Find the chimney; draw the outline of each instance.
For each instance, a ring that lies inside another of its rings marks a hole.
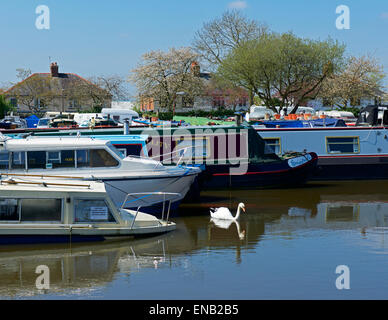
[[[192,61],[191,68],[191,72],[192,72],[194,76],[199,77],[200,75],[200,68],[199,64],[195,61],[193,63]]]
[[[52,63],[50,65],[51,76],[54,77],[59,77],[58,68],[58,66],[56,62]]]

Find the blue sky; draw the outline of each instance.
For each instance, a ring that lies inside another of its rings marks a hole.
[[[244,1],[222,0],[198,0],[194,1],[174,0],[126,0],[93,1],[57,0],[2,0],[0,8],[1,12],[0,27],[1,40],[0,61],[0,84],[16,80],[16,68],[28,68],[35,72],[49,72],[49,59],[58,62],[61,72],[73,72],[85,77],[96,75],[107,75],[118,74],[125,77],[138,62],[141,55],[149,50],[160,49],[165,50],[171,47],[187,46],[191,44],[195,31],[201,28],[203,23],[219,16],[230,7],[237,7],[249,17],[264,22],[273,30],[279,32],[293,31],[296,35],[316,39],[325,39],[329,36],[347,44],[347,54],[360,55],[370,53],[377,57],[388,72],[388,0],[293,0],[248,0]],[[50,30],[39,30],[34,26],[38,15],[34,11],[38,5],[47,5],[50,10]],[[336,30],[335,23],[337,18],[336,9],[338,5],[347,5],[350,9],[350,30]]]

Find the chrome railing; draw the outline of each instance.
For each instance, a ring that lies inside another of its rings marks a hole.
[[[120,210],[123,210],[126,205],[130,202],[135,202],[139,201],[144,202],[144,204],[136,206],[137,208],[135,215],[130,228],[132,229],[134,225],[139,212],[142,207],[146,205],[147,207],[154,204],[159,204],[162,200],[163,202],[162,216],[159,223],[162,224],[160,221],[162,221],[168,224],[171,208],[171,204],[173,200],[183,196],[179,193],[161,192],[144,192],[140,193],[131,193],[126,196],[121,206]],[[150,201],[149,196],[160,196],[163,198],[158,200]],[[129,197],[136,198],[129,201]],[[166,202],[168,202],[167,211],[166,210]],[[166,220],[165,218],[166,215]]]

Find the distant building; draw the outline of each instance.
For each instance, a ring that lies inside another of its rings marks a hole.
[[[135,106],[133,102],[127,101],[112,101],[111,106],[112,109],[133,110],[133,109]]]
[[[197,110],[212,111],[212,110],[225,109],[233,110],[241,108],[248,109],[249,107],[249,93],[243,89],[220,89],[214,88],[211,78],[211,73],[205,72],[201,72],[199,64],[197,62],[193,62],[191,66],[191,71],[195,76],[199,77],[203,80],[205,88],[204,94],[193,99],[186,96],[183,91],[180,95],[179,93],[176,103],[175,110],[177,112],[188,112]],[[142,112],[168,111],[161,107],[158,100],[154,97],[145,97],[140,99],[140,108]]]
[[[22,113],[55,111],[60,112],[69,112],[86,111],[91,109],[96,106],[103,107],[111,107],[112,97],[110,93],[78,75],[71,73],[59,73],[59,68],[57,63],[51,63],[50,68],[50,73],[35,73],[15,85],[6,91],[4,95],[9,102],[17,108],[17,111]]]

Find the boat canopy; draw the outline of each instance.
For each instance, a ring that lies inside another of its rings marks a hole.
[[[379,105],[381,106],[373,105],[368,105],[368,106],[364,108],[360,111],[358,119],[356,123],[357,126],[362,125],[368,125],[372,126],[381,125],[388,125],[388,105]]]
[[[268,121],[262,121],[257,123],[257,125],[263,125],[267,128],[295,128],[318,127],[346,127],[344,120],[340,119],[336,119],[324,118],[326,119],[306,120],[296,120],[292,121],[288,120]]]

